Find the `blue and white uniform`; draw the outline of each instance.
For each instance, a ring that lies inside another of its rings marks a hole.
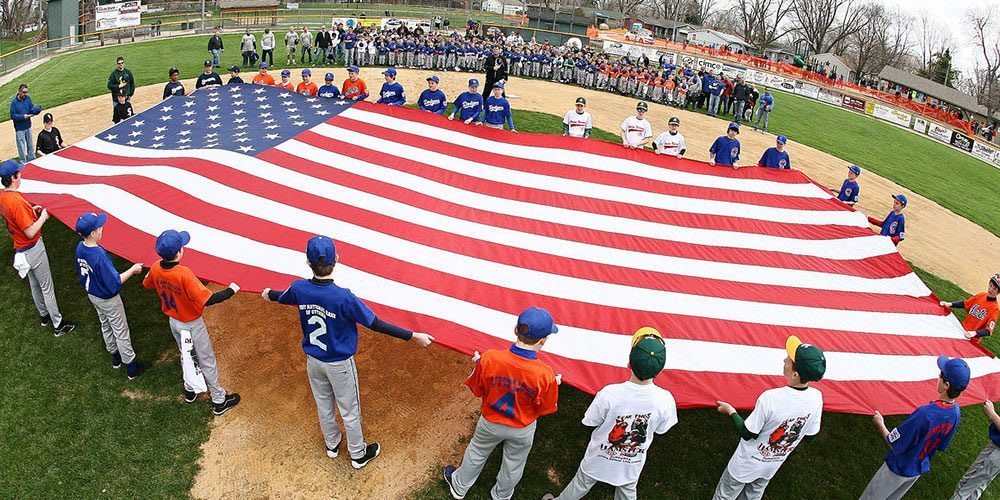
[[[482,95],[477,92],[471,92],[467,91],[459,95],[454,103],[453,116],[457,111],[459,120],[465,121],[471,118],[473,123],[481,122],[480,117],[484,109],[483,105],[484,103]]]
[[[394,106],[402,106],[406,103],[405,93],[402,85],[395,81],[391,83],[387,82],[383,83],[380,92],[380,98],[375,102],[382,104],[386,104]]]
[[[502,129],[505,123],[506,123],[510,130],[515,130],[511,112],[510,105],[507,99],[503,97],[496,97],[491,95],[486,101],[483,121],[488,127]]]
[[[439,89],[432,91],[428,89],[423,90],[418,99],[418,103],[419,109],[432,112],[440,115],[444,115],[448,105],[446,96],[443,91]]]

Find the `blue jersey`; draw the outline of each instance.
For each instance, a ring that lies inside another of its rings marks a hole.
[[[960,419],[960,408],[955,404],[936,401],[918,408],[900,425],[892,431],[886,439],[891,448],[885,459],[885,463],[892,472],[900,476],[915,477],[930,471],[930,460],[937,451],[944,451],[948,446],[958,426]]]
[[[426,88],[420,95],[418,99],[418,105],[420,109],[442,115],[445,113],[448,104],[444,92],[439,89],[434,91]]]
[[[279,303],[298,306],[303,334],[302,346],[304,353],[320,361],[331,362],[346,360],[357,352],[358,336],[357,324],[370,328],[376,319],[375,313],[348,289],[339,287],[331,281],[296,280],[278,298]]]
[[[506,98],[502,97],[497,98],[491,95],[486,101],[485,108],[485,112],[483,120],[485,124],[500,125],[506,123],[511,130],[515,130],[509,103]]]
[[[337,98],[341,97],[341,93],[339,88],[334,84],[326,84],[320,87],[319,87],[317,95],[324,98]]]
[[[881,228],[880,234],[884,236],[897,237],[901,240],[905,238],[905,216],[901,213],[897,214],[895,211],[891,211],[883,221]]]
[[[482,114],[484,101],[481,94],[473,92],[464,92],[458,97],[454,103],[454,108],[458,113],[459,119],[463,121],[473,118],[473,122],[480,122],[479,116]]]
[[[405,103],[405,93],[402,85],[397,82],[389,83],[387,82],[382,85],[380,93],[380,98],[375,102],[382,104],[387,104],[395,106],[403,106]]]
[[[759,161],[759,165],[764,167],[782,169],[790,169],[790,158],[787,152],[783,151],[779,152],[774,146],[766,150]]]
[[[714,156],[716,164],[727,165],[734,165],[739,158],[740,152],[740,144],[737,138],[730,139],[728,136],[720,136],[715,141],[709,150]]]
[[[857,182],[849,179],[845,179],[837,197],[838,200],[850,203],[857,203],[859,199],[859,186]]]
[[[79,279],[88,294],[104,299],[109,299],[119,294],[122,288],[120,275],[114,266],[107,252],[100,246],[89,247],[81,241],[77,246],[75,254],[77,260]]]

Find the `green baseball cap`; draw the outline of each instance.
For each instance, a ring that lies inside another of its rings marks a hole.
[[[795,366],[795,370],[799,375],[803,382],[807,382],[818,381],[822,379],[826,368],[826,361],[823,351],[818,347],[812,344],[804,343],[797,337],[793,335],[789,337],[786,342],[786,350],[790,359],[792,360]]]
[[[631,369],[634,375],[641,380],[647,380],[653,378],[663,370],[665,363],[665,347],[663,341],[653,337],[646,337],[635,344],[631,351],[629,360]]]

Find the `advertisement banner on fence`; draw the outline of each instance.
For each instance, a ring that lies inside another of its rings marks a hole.
[[[922,134],[927,133],[929,122],[924,119],[919,117],[915,117],[913,123],[912,128],[918,132]]]
[[[721,71],[723,67],[722,63],[709,60],[705,59],[698,59],[697,64],[698,68],[705,70],[711,70],[717,74]]]
[[[816,99],[822,102],[833,105],[837,106],[841,105],[842,101],[842,95],[838,92],[829,89],[823,88],[819,88]]]
[[[864,100],[860,99],[847,95],[843,95],[841,105],[846,108],[861,112],[865,112],[866,104]]]
[[[985,161],[990,162],[997,158],[997,156],[1000,152],[999,150],[981,141],[976,140],[974,144],[971,153],[975,156]]]
[[[96,31],[135,26],[141,25],[141,2],[137,0],[101,5],[97,5],[95,15]]]
[[[724,65],[722,69],[722,74],[729,78],[737,78],[737,77],[746,79],[747,70],[746,68],[728,65]]]
[[[950,142],[952,146],[963,150],[967,152],[972,152],[975,141],[971,138],[965,135],[954,131]]]
[[[804,82],[796,81],[794,93],[800,95],[813,99],[818,99],[818,96],[820,88],[818,86]]]
[[[947,143],[951,143],[952,134],[952,130],[948,128],[941,125],[935,123],[931,123],[927,132],[927,135],[940,141]]]
[[[869,102],[865,112],[868,113],[868,107],[873,108],[871,114],[876,117],[904,127],[909,127],[913,115],[911,115],[895,109],[881,104]]]
[[[763,72],[751,69],[747,69],[745,78],[748,82],[760,84],[767,84],[768,75]]]
[[[768,74],[768,81],[764,84],[770,87],[775,88],[788,92],[795,92],[795,81],[784,77],[772,74]]]
[[[658,50],[652,47],[621,43],[609,41],[604,41],[603,50],[606,53],[619,56],[627,56],[631,58],[636,58],[645,55],[652,61],[659,61],[660,57],[664,56],[667,64],[677,65],[677,53]]]

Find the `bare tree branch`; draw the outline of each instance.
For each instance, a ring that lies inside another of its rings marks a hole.
[[[795,31],[808,43],[811,50],[816,54],[834,51],[834,48],[843,48],[848,38],[862,29],[865,19],[863,15],[866,11],[865,5],[859,4],[852,0],[795,0],[792,15]]]

